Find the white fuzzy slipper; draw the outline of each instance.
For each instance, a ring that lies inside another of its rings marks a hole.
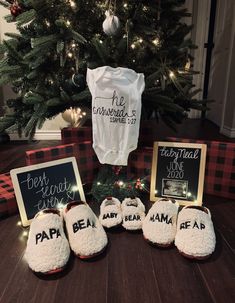
[[[163,247],[168,247],[174,242],[176,231],[176,225],[178,210],[178,204],[172,199],[162,198],[155,202],[151,208],[146,216],[142,226],[144,238],[151,243],[158,246]]]
[[[69,258],[70,254],[70,249],[69,244],[64,232],[63,227],[63,219],[60,215],[59,211],[55,209],[45,209],[38,213],[35,217],[30,226],[29,237],[28,236],[27,246],[25,254],[25,258],[29,266],[34,272],[44,274],[51,274],[59,272],[63,270]]]
[[[138,230],[142,228],[142,223],[145,217],[145,207],[144,205],[139,198],[135,197],[136,198],[125,198],[122,203],[122,210],[123,222],[122,224],[125,229],[130,230]]]
[[[186,257],[194,259],[206,259],[212,254],[215,249],[216,239],[213,225],[210,212],[206,207],[198,206],[186,206],[179,212],[177,226],[177,231],[175,239],[175,244],[181,254]]]
[[[100,210],[100,214],[99,219],[102,225],[107,228],[115,227],[121,224],[122,222],[122,216],[121,205],[120,201],[116,198],[112,197],[108,197],[101,203]]]
[[[64,217],[66,224],[67,231],[69,239],[70,246],[73,251],[76,255],[82,259],[88,259],[96,256],[103,252],[108,242],[107,236],[101,224],[96,216],[88,205],[84,202],[70,202],[66,207],[64,211]]]

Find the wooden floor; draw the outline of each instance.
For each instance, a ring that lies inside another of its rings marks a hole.
[[[0,303],[30,302],[55,303],[80,303],[147,303],[152,302],[201,303],[208,302],[229,303],[235,302],[235,202],[211,196],[205,196],[204,201],[206,206],[210,208],[213,218],[217,240],[216,251],[208,261],[191,261],[184,258],[178,253],[176,248],[166,249],[154,248],[144,241],[142,234],[128,232],[121,228],[112,232],[108,230],[109,244],[107,251],[99,259],[92,261],[83,261],[71,256],[67,270],[62,276],[54,278],[40,279],[31,272],[23,258],[26,245],[26,239],[23,235],[23,229],[17,225],[18,215],[0,221]],[[0,147],[0,172],[5,172],[11,169],[24,165],[24,151],[57,144],[58,142],[37,141],[32,143],[12,142]],[[201,125],[195,124],[193,128],[188,127],[188,137],[194,137],[210,139],[225,139],[218,134],[216,128],[209,123],[204,132]],[[99,209],[98,205],[91,201],[91,205],[97,214]],[[151,205],[147,196],[144,201],[148,209]]]

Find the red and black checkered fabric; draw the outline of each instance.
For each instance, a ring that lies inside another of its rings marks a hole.
[[[65,145],[61,145],[53,147],[43,148],[35,150],[26,151],[26,163],[27,165],[31,165],[49,161],[56,160],[68,157],[74,157],[76,153],[75,148],[75,144],[69,144]]]
[[[26,151],[26,161],[27,165],[29,165],[41,163],[60,159],[68,157],[75,157],[77,161],[79,171],[83,184],[88,183],[92,183],[93,179],[95,178],[97,173],[100,166],[99,162],[95,154],[90,141],[86,142],[79,144],[74,144],[61,145],[53,147],[44,148],[36,150]]]
[[[89,141],[88,142],[84,142],[80,144],[75,144],[76,150],[76,156],[79,171],[81,176],[82,182],[88,184],[92,184],[93,181],[97,176],[100,166],[99,160],[98,159],[92,147],[92,143],[93,142]]]
[[[1,174],[0,177],[0,219],[9,215],[10,215],[14,214],[18,212],[18,209],[16,200],[12,183],[11,178],[9,173],[5,173],[7,174]]]
[[[129,155],[128,164],[128,174],[137,178],[149,176],[151,172],[152,158],[153,148],[147,147],[146,148],[138,149],[134,151]]]
[[[61,132],[62,139],[62,143],[64,144],[73,143],[82,143],[86,141],[92,141],[92,127],[87,126],[89,127],[71,128],[73,127],[67,128],[63,128]]]
[[[153,142],[158,140],[157,139],[158,131],[157,132],[159,125],[155,122],[157,121],[150,121],[146,122],[143,122],[140,126],[139,138],[138,143],[139,148],[143,147],[153,147]]]
[[[201,140],[183,139],[179,138],[169,137],[168,140],[178,142],[192,143],[207,144],[207,154],[205,174],[205,186],[204,191],[205,193],[219,196],[231,199],[235,199],[235,143],[214,141]]]

